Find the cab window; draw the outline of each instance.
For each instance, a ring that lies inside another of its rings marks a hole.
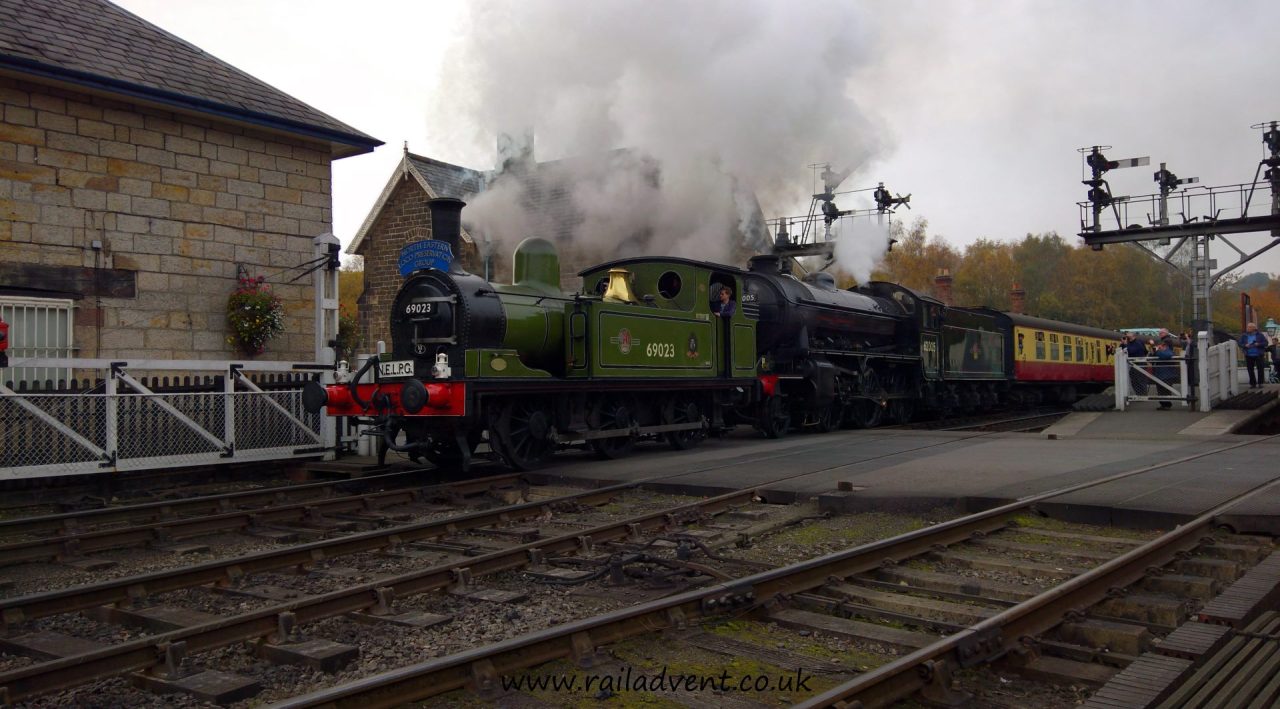
[[[657,282],[657,292],[664,298],[669,300],[674,299],[678,296],[682,288],[682,280],[676,271],[665,271],[659,278]]]

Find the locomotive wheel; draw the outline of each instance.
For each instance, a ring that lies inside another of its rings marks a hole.
[[[892,423],[902,425],[910,423],[914,416],[915,410],[915,399],[894,399],[889,402],[886,413]],[[907,393],[908,389],[906,382],[906,376],[901,373],[895,373],[891,378],[891,392],[897,394]]]
[[[662,413],[662,424],[683,424],[701,421],[703,417],[697,404],[692,400],[670,400],[664,405]],[[679,450],[685,450],[699,445],[706,436],[706,429],[691,429],[664,433],[664,438],[672,449]]]
[[[838,403],[834,403],[829,406],[821,409],[814,414],[814,423],[813,430],[818,433],[827,433],[839,428],[845,416],[845,411],[844,406]]]
[[[511,468],[518,470],[531,470],[544,462],[555,452],[555,443],[549,438],[552,431],[552,415],[533,400],[521,399],[506,404],[493,424],[491,431],[491,445],[496,443],[495,449]]]
[[[904,425],[909,423],[913,420],[915,412],[915,401],[908,399],[895,399],[890,402],[888,406],[888,415],[891,421],[895,424]]]
[[[859,428],[871,428],[879,425],[883,420],[885,409],[878,400],[870,398],[859,398],[849,408],[847,420],[852,427]],[[867,368],[862,372],[862,393],[864,397],[874,397],[880,395],[881,387],[878,375],[873,369]]]
[[[776,439],[784,437],[790,428],[791,420],[790,411],[782,397],[772,396],[762,402],[759,419],[756,426],[767,438]]]
[[[423,450],[424,457],[439,468],[447,470],[455,470],[463,467],[464,460],[467,463],[481,440],[479,430],[467,433],[466,442],[470,449],[465,457],[456,436],[450,435],[433,436]]]
[[[635,425],[634,403],[624,398],[611,397],[598,404],[592,418],[592,428],[596,430],[607,430],[630,429]],[[634,445],[636,438],[634,434],[596,439],[590,441],[592,449],[603,458],[612,459],[623,457],[630,453]]]

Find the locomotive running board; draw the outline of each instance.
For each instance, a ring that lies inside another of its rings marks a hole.
[[[609,438],[690,430],[697,430],[706,428],[708,422],[704,421],[676,424],[669,424],[619,429],[584,431],[570,431],[563,433],[554,430],[549,437],[554,443],[567,443],[577,441],[585,441]]]

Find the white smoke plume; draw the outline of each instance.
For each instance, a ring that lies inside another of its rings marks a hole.
[[[860,166],[880,150],[881,133],[852,98],[849,81],[868,62],[868,23],[853,3],[836,1],[793,4],[765,0],[643,1],[484,0],[474,3],[449,60],[442,103],[431,120],[435,131],[456,144],[492,146],[496,134],[534,131],[537,160],[562,160],[559,188],[582,216],[571,235],[576,243],[607,253],[668,254],[725,261],[735,257],[731,234],[764,236],[753,194],[766,217],[804,212],[812,191],[809,164],[830,162],[837,169]],[[467,209],[466,220],[508,247],[528,236],[545,236],[554,225],[527,210],[528,187],[500,177]]]
[[[876,262],[888,249],[890,242],[890,236],[887,224],[878,224],[867,219],[846,220],[841,231],[837,237],[834,251],[836,268],[852,277],[859,283],[864,283],[870,280],[873,267]]]

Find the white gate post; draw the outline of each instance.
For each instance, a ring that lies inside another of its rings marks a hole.
[[[326,358],[325,351],[330,349],[329,342],[336,339],[338,330],[339,282],[337,261],[340,248],[340,240],[331,233],[326,232],[313,239],[314,248],[313,252],[318,264],[320,259],[328,260],[322,265],[318,265],[314,272],[315,330],[315,361],[323,363],[333,362],[332,355]]]
[[[1196,333],[1197,343],[1196,349],[1197,355],[1196,365],[1198,376],[1197,396],[1198,404],[1197,409],[1201,412],[1209,412],[1212,407],[1210,373],[1210,360],[1214,354],[1210,348],[1208,332],[1201,331]]]
[[[107,377],[104,383],[105,399],[105,419],[104,423],[105,437],[103,448],[107,458],[113,468],[118,465],[118,418],[119,401],[115,367],[113,366],[107,373]]]
[[[224,374],[224,442],[227,451],[234,455],[236,450],[235,421],[235,395],[236,370],[239,365],[232,363],[228,367]]]
[[[1119,411],[1125,411],[1128,392],[1130,387],[1128,358],[1124,349],[1117,347],[1114,366],[1115,370],[1114,378],[1115,394],[1115,409]]]
[[[1180,381],[1179,393],[1182,398],[1180,405],[1182,407],[1186,407],[1191,405],[1189,400],[1191,393],[1189,386],[1189,374],[1188,364],[1184,354],[1183,358],[1178,360]]]
[[[1239,383],[1238,360],[1239,354],[1237,344],[1233,339],[1223,344],[1227,345],[1222,364],[1223,370],[1223,392],[1222,396],[1224,400],[1237,394]]]
[[[339,324],[339,301],[340,297],[338,264],[341,245],[339,239],[331,233],[327,232],[313,239],[313,254],[317,260],[325,259],[314,271],[315,362],[332,365],[336,364],[336,349],[328,344],[337,339]],[[327,449],[324,460],[334,459],[338,423],[336,419],[332,422],[328,421],[327,412],[321,409],[321,445]],[[334,383],[332,370],[322,372],[321,385]]]

